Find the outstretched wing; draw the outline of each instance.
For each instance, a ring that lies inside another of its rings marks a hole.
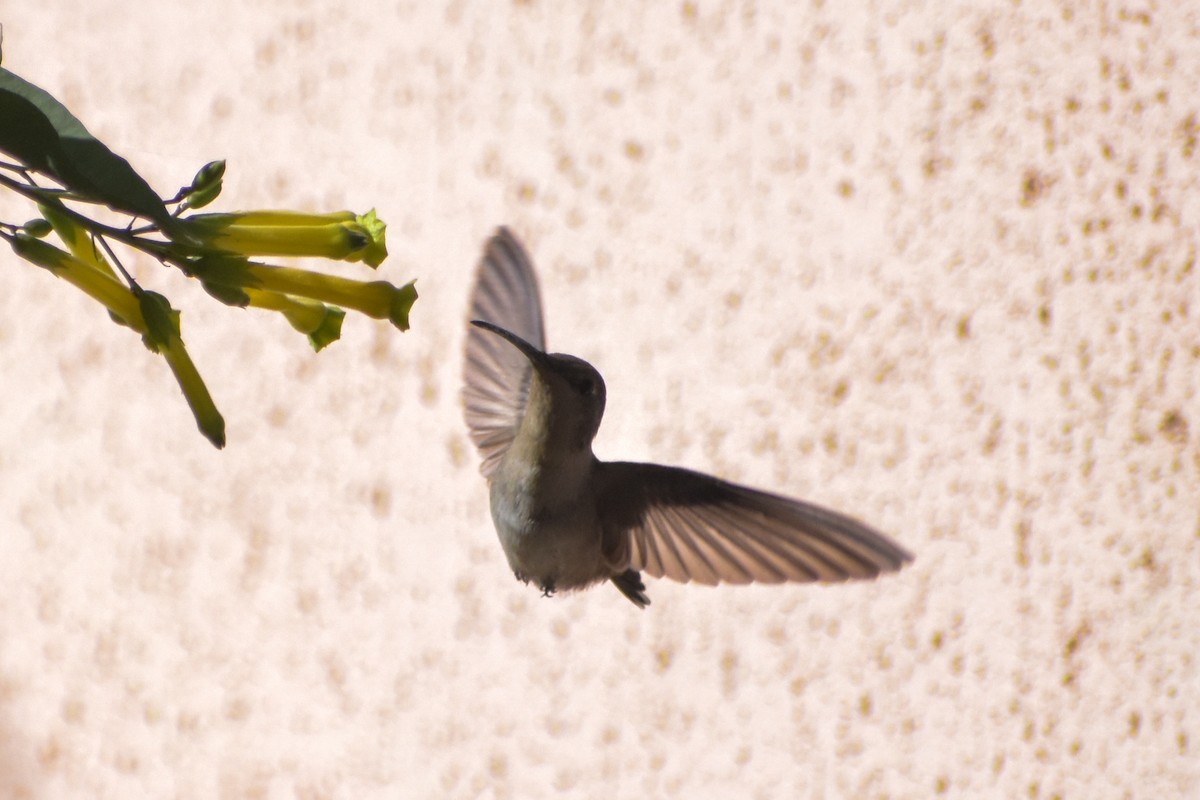
[[[464,380],[464,416],[472,439],[484,460],[480,470],[489,478],[512,441],[524,411],[531,371],[529,360],[517,349],[501,338],[484,330],[469,326],[465,349]],[[501,227],[488,241],[478,266],[468,320],[483,320],[508,330],[540,349],[545,350],[543,324],[539,291],[532,264],[519,241],[507,228]]]
[[[894,541],[851,518],[817,506],[733,484],[690,470],[647,464],[618,462],[597,464],[598,508],[603,520],[605,548],[615,569],[642,570],[652,576],[711,585],[721,583],[839,581],[870,578],[899,568],[914,557]]]

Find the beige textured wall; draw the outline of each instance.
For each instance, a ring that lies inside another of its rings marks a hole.
[[[218,454],[198,435],[165,367],[65,284],[0,253],[0,796],[25,798],[718,797],[1179,797],[1200,795],[1200,310],[1196,261],[1200,239],[1200,15],[1194,3],[975,2],[365,3],[15,2],[4,6],[5,65],[54,92],[167,193],[209,158],[229,158],[226,204],[378,210],[390,224],[389,279],[420,278],[412,333],[352,318],[340,343],[318,357],[278,318],[220,308],[173,276],[165,285],[184,310],[185,336],[228,419],[230,446]],[[600,455],[680,463],[849,510],[897,536],[918,555],[911,570],[871,586],[711,589],[652,583],[653,607],[639,614],[611,588],[547,601],[511,579],[499,550],[457,404],[463,319],[473,263],[489,230],[505,222],[524,237],[540,265],[552,347],[593,360],[609,381],[609,415],[596,446]]]

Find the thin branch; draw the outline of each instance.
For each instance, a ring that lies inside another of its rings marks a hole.
[[[127,271],[105,238],[97,234],[93,234],[92,238],[93,242],[98,242],[105,251],[115,267],[122,275],[125,279],[127,283],[136,293],[140,288],[136,281]]]

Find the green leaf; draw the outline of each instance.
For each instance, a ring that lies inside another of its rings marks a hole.
[[[176,226],[162,200],[128,162],[91,135],[76,117],[50,94],[4,68],[0,68],[0,150],[9,154],[30,168],[48,175],[86,199],[94,199],[115,209],[146,218],[168,228]]]

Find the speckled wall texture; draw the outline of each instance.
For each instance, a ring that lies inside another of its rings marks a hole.
[[[52,91],[167,194],[212,157],[230,161],[223,207],[376,208],[389,225],[388,280],[420,279],[411,333],[351,317],[340,342],[318,356],[278,318],[218,306],[181,278],[139,261],[135,272],[183,307],[186,340],[227,417],[230,446],[217,453],[199,435],[164,365],[68,286],[0,252],[0,798],[769,797],[1153,798],[1200,795],[1200,278],[1200,14],[1195,3],[980,2],[360,3],[145,3],[47,1],[4,8],[5,66]],[[540,267],[551,348],[585,357],[604,373],[610,395],[598,455],[681,464],[842,509],[899,538],[918,558],[903,573],[868,585],[710,588],[653,582],[654,606],[640,613],[609,587],[547,600],[513,580],[498,546],[458,400],[467,293],[482,242],[501,223],[522,236]],[[3,197],[0,219],[23,221],[29,208]]]

